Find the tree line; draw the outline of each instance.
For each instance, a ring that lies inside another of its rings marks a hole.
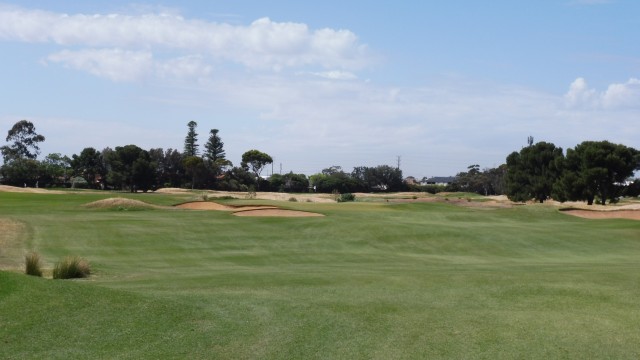
[[[529,137],[527,146],[508,155],[505,163],[496,168],[481,169],[476,163],[456,175],[454,181],[446,186],[405,183],[400,168],[384,165],[370,167],[360,166],[347,173],[339,166],[332,166],[308,177],[304,174],[272,174],[268,179],[261,175],[266,166],[273,163],[273,157],[256,149],[247,150],[242,156],[240,165],[236,166],[228,159],[218,129],[211,129],[202,152],[198,143],[197,123],[193,120],[188,123],[182,152],[176,149],[153,148],[146,150],[134,145],[119,146],[100,150],[88,147],[70,157],[56,153],[50,154],[40,161],[36,159],[40,153],[39,145],[46,137],[37,133],[33,123],[22,119],[9,130],[6,139],[8,144],[0,148],[4,163],[0,169],[0,182],[15,186],[46,187],[82,187],[98,189],[112,189],[144,192],[164,187],[236,191],[337,192],[341,193],[387,191],[461,191],[478,193],[484,195],[507,195],[511,200],[522,202],[532,200],[542,202],[550,198],[562,201],[585,201],[589,204],[614,202],[622,196],[638,196],[640,192],[640,180],[630,181],[635,171],[640,170],[640,152],[633,148],[605,141],[586,141],[565,152],[551,143],[543,142],[534,143],[533,138]]]
[[[533,143],[533,138],[529,138],[528,145],[518,152],[511,153],[506,160],[506,193],[512,201],[527,201],[533,199],[541,203],[550,198],[560,201],[586,201],[590,206],[595,202],[603,205],[617,201],[622,196],[638,196],[640,192],[640,182],[637,178],[632,183],[631,178],[636,170],[640,170],[640,152],[633,148],[607,141],[585,141],[564,153],[562,149],[551,143],[543,142]]]
[[[39,144],[45,140],[44,136],[37,133],[34,124],[26,120],[20,120],[10,129],[6,138],[8,145],[0,147],[4,163],[0,169],[0,183],[18,186],[41,187],[69,187],[124,190],[133,192],[154,190],[158,188],[169,187],[234,191],[275,191],[298,192],[315,191],[319,192],[398,191],[405,189],[401,170],[384,165],[376,167],[356,167],[352,173],[346,173],[336,166],[325,169],[320,173],[308,177],[304,174],[273,174],[267,179],[261,175],[265,167],[273,162],[273,157],[254,148],[242,154],[240,166],[236,166],[228,159],[218,129],[211,129],[202,153],[198,142],[197,123],[191,120],[187,125],[187,130],[182,151],[173,148],[165,149],[159,148],[143,149],[136,145],[109,147],[99,150],[89,146],[71,157],[57,153],[47,155],[42,161],[36,160],[40,152]]]

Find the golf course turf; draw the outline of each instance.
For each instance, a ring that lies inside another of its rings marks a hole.
[[[154,206],[86,207],[90,203],[114,197],[111,193],[71,192],[59,194],[0,193],[0,359],[116,358],[121,359],[189,358],[274,359],[422,359],[426,358],[485,359],[599,358],[632,359],[640,357],[640,221],[620,219],[591,220],[568,216],[552,206],[535,204],[502,208],[475,208],[440,202],[392,202],[314,203],[259,200],[223,200],[224,205],[264,205],[325,215],[316,217],[240,217],[228,211],[181,210],[171,206],[193,200],[193,194],[116,194]],[[91,262],[92,276],[81,280],[51,280],[52,266],[66,256],[79,256]],[[45,278],[23,275],[25,253],[37,251],[44,261]]]

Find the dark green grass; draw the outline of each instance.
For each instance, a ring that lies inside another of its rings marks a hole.
[[[89,280],[62,282],[10,274],[0,274],[0,339],[10,339],[0,346],[0,358],[64,357],[105,358],[381,358],[637,358],[640,354],[640,304],[640,223],[626,220],[591,221],[568,216],[548,207],[536,205],[494,210],[471,209],[436,203],[391,204],[387,203],[320,204],[229,200],[234,204],[260,203],[323,213],[323,218],[240,218],[225,212],[164,210],[126,212],[87,210],[80,205],[109,195],[41,195],[0,193],[0,216],[24,221],[31,230],[29,248],[38,251],[47,263],[72,253],[91,261],[93,274]],[[148,195],[134,198],[162,205],[185,201],[185,197]]]

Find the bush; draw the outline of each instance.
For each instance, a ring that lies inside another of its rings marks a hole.
[[[87,278],[90,274],[90,266],[88,262],[84,259],[77,257],[67,257],[55,265],[53,272],[53,279],[58,279]]]
[[[40,255],[34,252],[30,252],[25,257],[25,273],[28,275],[42,277],[41,262]]]
[[[290,197],[288,201],[293,202],[297,202],[297,199],[294,197]]]
[[[338,197],[337,202],[346,202],[355,201],[355,195],[351,193],[344,193],[346,194],[342,194]]]

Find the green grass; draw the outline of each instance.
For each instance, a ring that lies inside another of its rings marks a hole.
[[[165,210],[159,209],[130,212],[89,210],[81,205],[112,195],[102,194],[37,195],[0,193],[0,217],[24,222],[28,237],[16,237],[24,249],[38,251],[46,267],[67,254],[77,254],[92,263],[92,276],[87,280],[55,281],[0,271],[0,358],[267,358],[323,359],[486,358],[600,358],[631,359],[640,357],[640,304],[640,222],[621,220],[587,220],[571,217],[546,206],[530,205],[507,209],[471,209],[444,203],[320,203],[229,200],[233,204],[259,203],[324,213],[324,218],[237,218],[226,212]],[[118,194],[160,205],[168,205],[189,200],[184,196]],[[0,253],[0,264],[13,264],[15,254],[22,260],[25,253],[15,250]]]

